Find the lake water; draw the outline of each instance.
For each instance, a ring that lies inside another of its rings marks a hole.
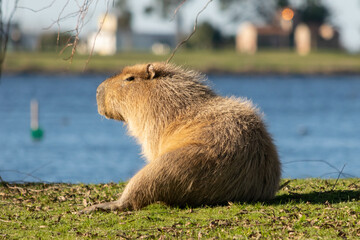
[[[95,96],[96,88],[106,77],[101,75],[87,75],[75,76],[59,75],[55,76],[37,75],[20,75],[16,76],[4,76],[0,83],[0,176],[7,181],[34,181],[84,183],[92,183],[115,182],[127,180],[145,164],[140,155],[140,148],[133,139],[126,135],[126,130],[121,122],[105,119],[98,115]],[[320,177],[327,178],[336,178],[343,167],[342,177],[360,177],[360,76],[234,76],[214,75],[209,77],[210,84],[219,94],[228,96],[232,95],[246,97],[252,100],[265,114],[265,120],[278,148],[283,166],[283,177],[290,178]],[[30,101],[34,97],[40,102],[40,125],[46,135],[41,141],[35,142],[30,138]]]

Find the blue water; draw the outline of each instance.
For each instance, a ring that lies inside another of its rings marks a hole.
[[[126,130],[122,123],[105,119],[98,115],[95,97],[96,87],[107,77],[100,75],[69,76],[65,75],[20,75],[16,76],[4,76],[0,83],[0,176],[7,181],[34,181],[84,183],[117,182],[127,180],[145,164],[140,155],[140,148],[133,139],[126,135]],[[278,148],[283,166],[283,177],[292,178],[320,177],[327,178],[337,178],[342,169],[342,177],[360,177],[360,76],[234,76],[214,75],[209,77],[210,84],[219,94],[228,96],[232,95],[250,98],[264,113],[266,122]],[[45,135],[42,141],[34,142],[30,136],[30,101],[33,97],[39,100],[40,106],[40,126],[44,129]]]

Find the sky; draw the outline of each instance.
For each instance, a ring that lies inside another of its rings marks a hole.
[[[63,30],[75,29],[78,18],[66,15],[77,11],[84,0],[19,0],[19,4],[20,8],[15,11],[14,20],[20,23],[22,29],[26,32],[37,32],[52,30],[57,31],[58,27]],[[332,14],[331,23],[336,26],[341,34],[341,41],[344,47],[352,52],[360,52],[360,0],[322,0],[328,6]],[[175,26],[175,21],[165,20],[156,15],[144,16],[143,12],[144,6],[149,6],[152,0],[136,0],[129,3],[134,15],[134,20],[132,26],[136,32],[147,32],[165,33],[174,32]],[[81,37],[91,33],[97,31],[99,17],[112,7],[112,0],[93,0],[85,19],[86,25],[82,28]],[[213,0],[199,18],[199,22],[204,21],[208,21],[226,33],[236,32],[238,26],[226,20],[218,10],[218,0]],[[189,32],[193,25],[196,14],[203,8],[207,0],[195,0],[186,2],[180,9],[184,26]],[[5,15],[9,16],[14,2],[14,0],[3,0],[3,11]],[[57,24],[58,16],[66,18]],[[295,2],[300,2],[305,0],[292,0]]]

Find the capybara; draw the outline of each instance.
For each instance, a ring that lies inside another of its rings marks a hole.
[[[273,198],[278,188],[281,173],[281,169],[277,151],[258,111],[249,100],[240,98],[219,96],[206,85],[204,76],[196,72],[166,63],[152,63],[125,67],[121,73],[106,80],[97,89],[98,112],[108,118],[124,121],[127,126],[129,134],[135,137],[142,146],[142,152],[148,164],[130,179],[119,200],[112,202],[97,204],[84,209],[83,212],[90,212],[97,209],[108,210],[136,210],[158,201],[175,206],[221,205],[229,202],[267,200]]]

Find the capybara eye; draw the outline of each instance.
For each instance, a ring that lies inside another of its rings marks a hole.
[[[127,78],[126,77],[125,81],[133,81],[135,79],[134,76],[131,76]]]

